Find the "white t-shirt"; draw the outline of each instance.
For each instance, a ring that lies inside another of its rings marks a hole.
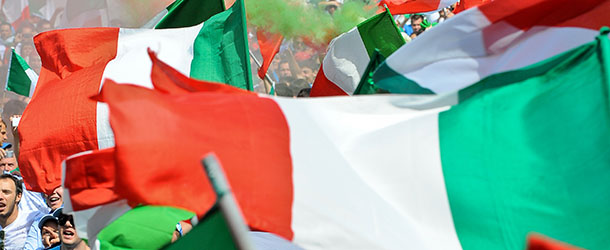
[[[34,192],[26,190],[25,184],[23,184],[23,191],[22,198],[18,206],[20,211],[37,211],[46,214],[50,212],[50,208],[47,206],[46,201],[42,193]]]
[[[27,237],[28,231],[33,222],[38,218],[44,214],[36,211],[19,211],[18,215],[15,221],[14,221],[3,229],[5,233],[4,244],[6,250],[19,250],[24,248],[25,242]]]

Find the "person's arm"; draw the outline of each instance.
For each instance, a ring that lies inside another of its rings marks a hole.
[[[39,219],[37,219],[29,228],[24,248],[24,250],[35,250],[44,249],[44,247],[41,240],[40,230],[38,227]]]
[[[11,128],[12,134],[13,132],[14,143],[12,146],[16,158],[18,159],[19,154],[19,150],[20,140],[19,134],[17,130],[18,121],[20,120],[21,116],[22,115],[14,115],[10,117]]]

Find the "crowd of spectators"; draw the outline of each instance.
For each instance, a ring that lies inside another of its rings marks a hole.
[[[258,70],[257,64],[255,60],[251,60],[253,71],[254,90],[260,93],[267,93],[279,96],[292,97],[308,97],[313,84],[325,55],[325,48],[316,48],[309,46],[302,38],[285,39],[282,44],[279,52],[273,60],[267,72],[268,77],[271,81],[259,78],[256,74]],[[453,11],[456,5],[452,5],[437,11],[426,13],[406,15],[394,15],[394,19],[398,28],[406,42],[410,42],[425,31],[453,16]],[[323,8],[330,16],[343,4],[343,0],[309,0],[308,3]],[[257,58],[258,62],[262,62],[256,36],[256,32],[255,28],[249,28],[249,46],[253,53]]]

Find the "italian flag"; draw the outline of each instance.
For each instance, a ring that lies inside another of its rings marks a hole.
[[[136,86],[106,82],[97,98],[109,104],[112,127],[116,137],[115,158],[116,174],[115,190],[131,202],[147,204],[171,203],[195,212],[210,210],[216,198],[200,166],[201,157],[212,151],[218,156],[250,229],[275,233],[306,249],[522,249],[530,232],[537,232],[569,244],[591,249],[606,248],[610,232],[610,219],[607,215],[610,199],[610,109],[608,103],[610,44],[606,30],[596,40],[557,56],[517,70],[493,75],[452,95],[430,96],[359,96],[302,100],[223,92],[168,93]],[[172,160],[172,168],[165,161],[169,156]]]
[[[29,19],[30,13],[28,0],[2,0],[2,10],[6,18],[6,21],[12,25],[15,29],[19,27],[21,23]]]
[[[394,14],[407,14],[428,12],[441,10],[441,9],[449,6],[457,2],[457,0],[382,0],[377,4],[382,7],[385,5]]]
[[[9,67],[6,84],[6,90],[11,91],[26,97],[32,97],[38,79],[38,75],[32,70],[24,59],[16,53],[13,48],[11,55],[9,63]]]
[[[610,0],[593,0],[581,1],[576,4],[568,0],[534,0],[530,1],[510,0],[497,0],[467,10],[428,31],[390,56],[382,66],[375,72],[374,79],[378,86],[393,93],[415,93],[419,94],[446,93],[467,87],[491,75],[511,70],[515,70],[548,58],[591,41],[597,34],[601,27],[609,24],[606,14],[610,9]]]
[[[225,10],[225,5],[223,0],[207,0],[203,1],[197,0],[176,0],[160,12],[141,28],[154,28],[158,29],[165,28],[176,28],[192,26],[196,25]]]
[[[108,110],[105,104],[97,103],[89,98],[97,94],[102,85],[104,79],[112,79],[118,82],[138,82],[141,86],[152,87],[150,80],[151,64],[147,51],[149,48],[158,52],[159,57],[183,73],[195,78],[217,81],[246,89],[251,89],[251,78],[247,44],[245,34],[243,3],[239,1],[231,8],[216,15],[201,25],[184,28],[155,30],[143,29],[95,28],[57,30],[43,33],[35,38],[35,43],[43,65],[38,86],[30,103],[24,112],[19,129],[21,140],[20,162],[23,166],[23,174],[27,183],[33,190],[48,192],[60,185],[61,169],[60,164],[66,157],[84,151],[114,147],[114,138],[108,120]]]
[[[386,11],[375,16],[359,24],[354,28],[347,32],[332,40],[313,85],[311,92],[311,96],[324,96],[351,95],[357,87],[361,77],[366,68],[375,49],[379,49],[383,56],[387,57],[405,43],[403,38],[398,30],[390,13]]]

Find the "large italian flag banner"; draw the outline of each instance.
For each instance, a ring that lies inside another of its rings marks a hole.
[[[417,93],[422,94],[451,92],[468,86],[496,73],[518,69],[545,59],[588,42],[594,38],[602,26],[609,24],[606,14],[610,9],[610,0],[587,0],[576,3],[568,0],[496,0],[470,9],[424,33],[416,39],[392,54],[380,68],[375,72],[374,79],[377,86],[394,93]]]
[[[231,91],[165,92],[107,81],[97,99],[109,104],[111,124],[116,137],[115,158],[117,177],[114,188],[131,202],[147,204],[181,203],[192,202],[190,211],[211,209],[215,198],[200,166],[201,157],[212,151],[219,157],[250,229],[274,233],[308,249],[523,249],[528,234],[536,232],[570,244],[590,249],[606,248],[610,232],[610,219],[607,215],[610,199],[610,113],[608,92],[610,81],[607,72],[610,55],[610,44],[607,29],[596,40],[557,56],[517,70],[492,75],[473,85],[451,95],[431,96],[371,96],[305,99],[275,98]],[[173,169],[165,164],[168,155],[153,152],[171,152]]]
[[[149,49],[158,52],[158,56],[181,72],[194,78],[225,83],[243,89],[252,89],[247,43],[245,32],[245,18],[242,1],[238,1],[232,7],[195,26],[183,28],[154,30],[148,29],[90,28],[56,30],[43,33],[35,37],[36,48],[42,60],[42,68],[36,89],[30,102],[23,115],[19,128],[21,146],[19,160],[26,183],[32,190],[49,192],[61,185],[61,163],[66,157],[83,151],[103,149],[114,146],[114,137],[108,121],[108,107],[102,103],[97,103],[89,98],[99,92],[104,79],[112,79],[118,82],[136,82],[142,86],[153,88],[150,80],[151,64],[148,53]]]

